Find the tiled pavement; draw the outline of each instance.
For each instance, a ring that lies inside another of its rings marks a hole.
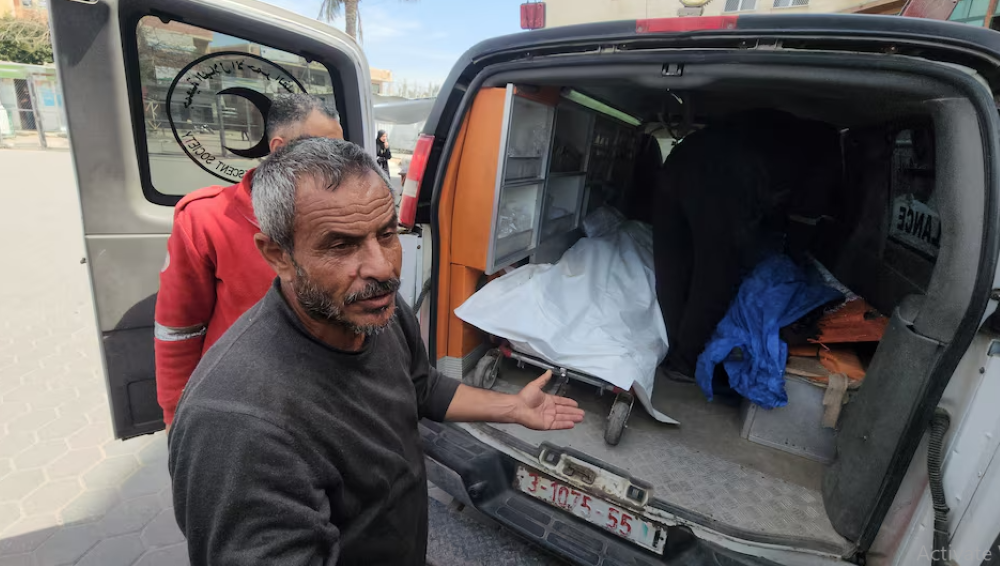
[[[5,243],[3,275],[0,279],[0,566],[58,566],[72,564],[91,566],[187,566],[186,547],[174,520],[166,463],[166,439],[163,432],[122,442],[114,440],[104,383],[100,370],[96,328],[83,254],[82,231],[69,153],[0,150],[0,236]],[[468,512],[456,514],[437,501],[431,501],[429,561],[438,566],[457,564],[551,564],[556,563],[497,525]],[[447,503],[447,495],[435,488],[430,494]]]
[[[100,566],[177,566],[187,564],[185,545],[173,517],[166,463],[166,442],[163,433],[122,442],[113,439],[104,383],[100,373],[98,346],[85,266],[76,193],[68,153],[0,150],[0,233],[5,241],[4,276],[0,278],[0,566],[53,566],[72,564]]]

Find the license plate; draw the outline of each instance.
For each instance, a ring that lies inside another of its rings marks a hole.
[[[524,493],[558,508],[565,510],[576,516],[656,553],[662,553],[666,539],[666,530],[636,516],[632,511],[626,510],[603,500],[519,466],[516,472],[516,487]]]

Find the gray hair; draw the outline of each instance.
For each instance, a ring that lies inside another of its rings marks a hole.
[[[254,211],[262,232],[289,253],[293,251],[296,186],[304,180],[310,177],[332,192],[347,178],[366,175],[370,171],[376,172],[389,190],[389,179],[373,157],[358,145],[347,141],[323,138],[303,138],[280,148],[263,161],[254,173],[252,180],[252,199]]]
[[[336,109],[320,97],[303,93],[277,95],[272,101],[266,119],[266,131],[268,139],[273,138],[278,131],[291,125],[297,125],[307,119],[314,111],[318,111],[330,118],[339,121],[340,117]]]

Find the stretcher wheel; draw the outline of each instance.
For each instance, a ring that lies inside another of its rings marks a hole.
[[[616,399],[609,414],[604,436],[605,442],[610,445],[614,446],[619,443],[631,410],[631,403],[622,399]]]
[[[467,383],[472,386],[485,389],[491,389],[495,383],[498,376],[502,354],[497,348],[489,351],[480,359],[471,375],[468,376]]]

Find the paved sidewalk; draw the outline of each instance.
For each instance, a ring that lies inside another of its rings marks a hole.
[[[36,150],[43,149],[36,131],[22,131],[15,135],[7,134],[0,135],[0,149],[13,149]],[[46,134],[46,144],[49,149],[54,149],[65,150],[69,149],[69,142],[68,137],[64,134],[51,132]]]
[[[0,279],[0,429],[0,566],[53,566],[72,564],[103,566],[177,566],[187,564],[185,545],[174,520],[166,464],[166,445],[163,433],[122,442],[114,441],[104,382],[100,372],[98,342],[85,266],[76,191],[68,152],[0,151],[0,225],[5,243],[5,276]]]

